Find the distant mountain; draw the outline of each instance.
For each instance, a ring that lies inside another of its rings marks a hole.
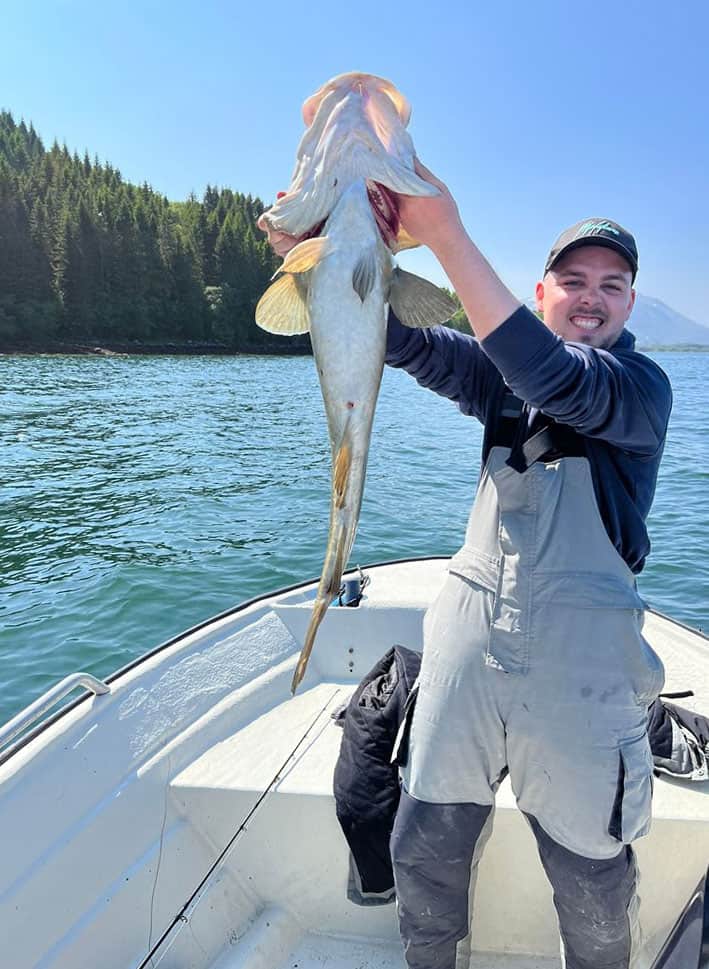
[[[692,345],[709,346],[709,327],[692,320],[672,309],[660,300],[638,293],[634,309],[627,325],[629,330],[635,335],[638,348],[649,347]],[[533,309],[535,305],[533,298],[529,298],[525,303]]]
[[[709,326],[703,325],[679,313],[661,301],[638,293],[632,315],[627,324],[629,329],[636,337],[638,347],[649,346],[674,346],[686,344],[709,346]]]

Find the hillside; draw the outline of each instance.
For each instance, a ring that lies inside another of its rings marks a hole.
[[[56,143],[48,151],[31,124],[17,123],[9,112],[0,111],[0,351],[100,347],[137,352],[163,352],[167,350],[301,352],[309,350],[308,336],[278,337],[260,330],[254,322],[254,308],[279,263],[255,224],[264,207],[260,199],[225,188],[207,187],[201,201],[192,196],[183,202],[171,202],[146,184],[136,186],[124,181],[118,169],[86,154],[82,158]],[[629,325],[641,347],[709,345],[709,328],[681,315],[659,300],[639,294]],[[468,331],[467,320],[461,308],[449,325]]]
[[[232,350],[291,350],[308,346],[307,338],[274,337],[255,326],[254,309],[278,263],[255,223],[265,206],[259,199],[227,189],[208,186],[201,201],[193,196],[183,202],[173,203],[146,184],[136,186],[124,181],[118,169],[86,154],[82,158],[56,143],[48,151],[32,126],[15,122],[10,112],[0,112],[0,349],[29,349],[99,344],[103,346],[138,349],[169,345],[210,347]]]
[[[690,319],[674,310],[661,301],[638,293],[632,315],[627,326],[635,335],[639,348],[648,347],[695,345],[709,347],[709,327]]]

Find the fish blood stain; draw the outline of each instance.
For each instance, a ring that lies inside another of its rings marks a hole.
[[[355,406],[354,402],[348,400],[346,405],[348,409],[353,409]]]

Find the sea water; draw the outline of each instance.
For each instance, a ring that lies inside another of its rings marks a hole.
[[[322,564],[329,515],[330,459],[324,412],[311,357],[194,357],[0,356],[0,440],[2,448],[0,507],[0,724],[66,674],[81,669],[102,677],[184,629],[250,597],[318,576]],[[479,468],[481,427],[448,401],[422,389],[406,373],[385,369],[372,439],[366,489],[352,562],[371,563],[398,558],[453,553],[461,543]],[[672,378],[675,404],[649,527],[654,550],[639,581],[641,595],[655,608],[694,627],[709,628],[709,406],[708,355],[698,352],[658,352],[651,354]]]

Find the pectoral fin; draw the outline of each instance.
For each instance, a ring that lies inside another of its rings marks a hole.
[[[285,274],[269,287],[260,300],[256,308],[255,317],[256,323],[263,329],[274,334],[293,335],[309,332],[310,324],[307,309],[307,279],[300,275]]]
[[[324,257],[328,240],[326,235],[305,240],[294,247],[286,256],[278,272],[283,272],[299,274],[310,270]]]
[[[361,256],[353,271],[352,284],[355,291],[363,303],[373,289],[375,284],[377,273],[377,251],[375,247],[371,246],[364,251]]]
[[[438,287],[429,281],[396,267],[392,275],[389,296],[389,303],[394,313],[403,324],[413,328],[432,326],[446,321],[451,318],[458,308],[454,300]]]

